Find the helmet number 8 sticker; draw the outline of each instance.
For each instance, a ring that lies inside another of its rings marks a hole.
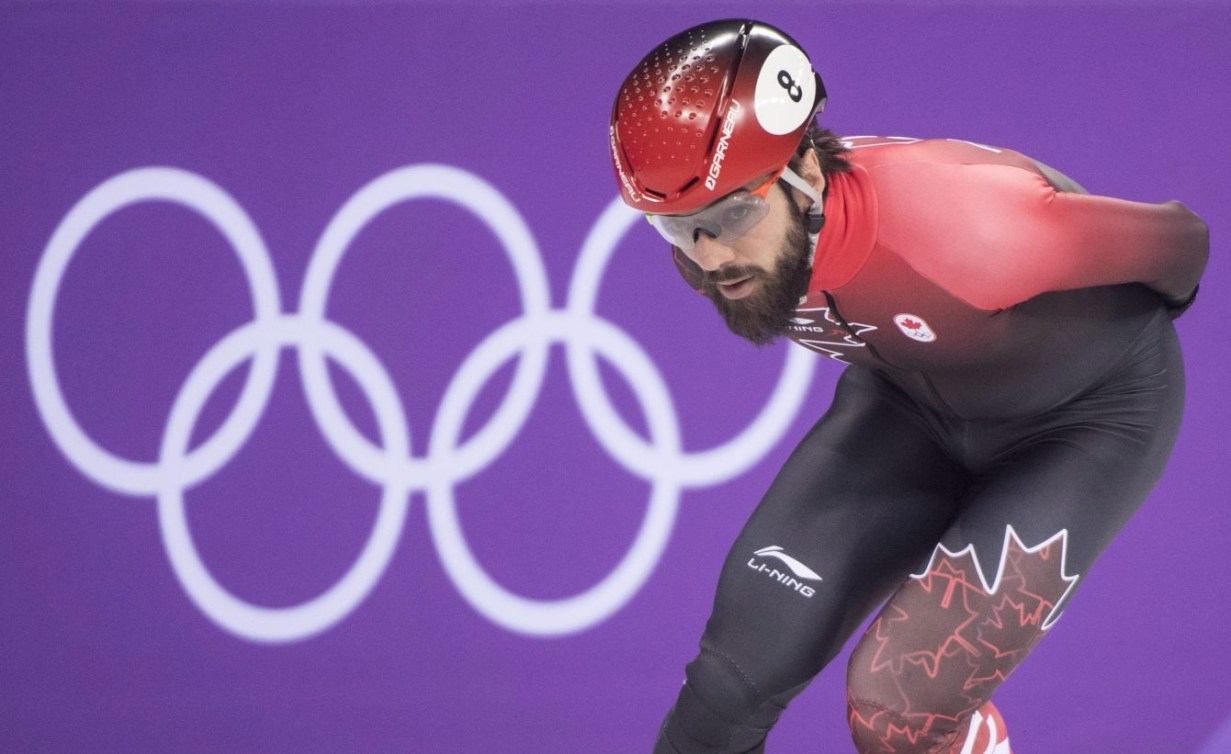
[[[777,77],[779,85],[786,90],[789,97],[793,102],[799,103],[803,97],[803,93],[802,89],[796,82],[787,70],[779,70]]]
[[[785,135],[794,132],[813,115],[816,96],[816,81],[809,58],[798,48],[791,45],[781,45],[772,50],[766,58],[758,74],[754,98],[754,109],[759,126],[772,135]]]

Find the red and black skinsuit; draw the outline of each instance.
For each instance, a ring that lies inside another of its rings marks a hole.
[[[1012,151],[958,141],[849,138],[851,172],[830,174],[811,283],[788,335],[799,344],[850,365],[840,379],[831,407],[795,449],[738,538],[725,565],[700,651],[658,741],[657,752],[758,752],[786,702],[821,670],[873,608],[885,605],[855,648],[848,669],[848,717],[860,752],[960,751],[970,719],[1050,627],[1080,579],[1148,494],[1162,472],[1179,426],[1184,390],[1183,367],[1171,319],[1194,291],[1209,251],[1207,226],[1179,203],[1146,204],[1088,195],[1066,178]]]

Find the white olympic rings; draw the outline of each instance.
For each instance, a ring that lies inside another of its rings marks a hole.
[[[197,174],[171,167],[135,168],[104,181],[75,204],[57,226],[38,264],[27,308],[26,349],[28,373],[37,409],[54,442],[76,469],[105,488],[125,495],[156,498],[161,531],[171,566],[188,596],[209,619],[238,637],[257,642],[287,642],[306,638],[335,626],[364,600],[389,565],[404,524],[411,493],[425,492],[431,533],[445,570],[464,598],[481,614],[506,629],[530,635],[562,635],[593,627],[621,609],[649,578],[669,539],[682,490],[720,484],[753,467],[779,440],[797,413],[810,382],[815,360],[805,349],[791,349],[772,396],[749,426],[720,447],[685,453],[676,409],[659,369],[632,337],[594,311],[599,287],[610,256],[638,216],[617,199],[605,210],[583,244],[564,309],[553,309],[542,257],[522,217],[501,193],[474,174],[446,165],[417,165],[392,170],[361,188],[326,226],[308,266],[297,313],[282,312],[272,259],[254,223],[229,193]],[[143,463],[118,457],[97,444],[75,420],[64,397],[54,364],[52,319],[62,279],[75,251],[99,223],[128,205],[155,200],[174,202],[200,214],[220,231],[238,255],[250,289],[254,317],[212,346],[186,377],[170,409],[156,462]],[[270,400],[281,349],[295,348],[312,418],[334,454],[360,476],[382,487],[381,500],[373,531],[350,569],[325,592],[297,606],[273,608],[246,603],[219,584],[197,553],[187,522],[183,493],[212,476],[243,448]],[[421,198],[443,199],[469,211],[496,235],[513,264],[524,313],[493,331],[466,357],[448,385],[428,436],[426,454],[415,456],[402,399],[380,360],[353,334],[324,315],[332,280],[352,240],[370,221],[395,204]],[[549,347],[563,345],[573,395],[592,434],[613,460],[652,486],[647,513],[630,549],[607,576],[583,593],[558,600],[535,600],[509,592],[484,570],[467,545],[455,507],[454,487],[489,466],[517,438],[546,379]],[[190,451],[189,440],[204,405],[223,379],[251,358],[252,365],[235,407],[213,434]],[[379,446],[356,429],[339,403],[328,374],[327,358],[353,376],[378,421]],[[466,416],[483,386],[514,356],[519,360],[506,396],[484,426],[459,445]],[[648,442],[625,423],[601,384],[596,356],[607,360],[630,385],[648,423]]]

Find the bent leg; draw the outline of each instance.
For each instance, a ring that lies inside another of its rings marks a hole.
[[[1081,578],[1145,498],[1162,471],[1176,435],[1183,401],[1183,370],[1170,328],[1156,344],[1133,357],[1117,378],[1030,425],[1006,423],[981,431],[983,441],[1000,448],[972,486],[959,517],[945,534],[925,570],[905,583],[891,598],[855,648],[848,671],[848,716],[859,752],[960,752],[972,713],[988,703],[993,693],[1050,629]]]
[[[784,707],[834,655],[861,621],[927,554],[950,523],[964,478],[946,458],[905,397],[875,375],[850,367],[840,381],[831,408],[796,448],[735,542],[722,571],[713,610],[701,642],[701,653],[687,667],[687,681],[665,722],[655,751],[664,754],[757,752]]]

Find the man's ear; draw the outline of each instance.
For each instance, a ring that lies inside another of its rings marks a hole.
[[[801,158],[799,175],[803,178],[817,190],[818,194],[823,194],[826,183],[819,161],[818,155],[816,149],[808,149]]]

